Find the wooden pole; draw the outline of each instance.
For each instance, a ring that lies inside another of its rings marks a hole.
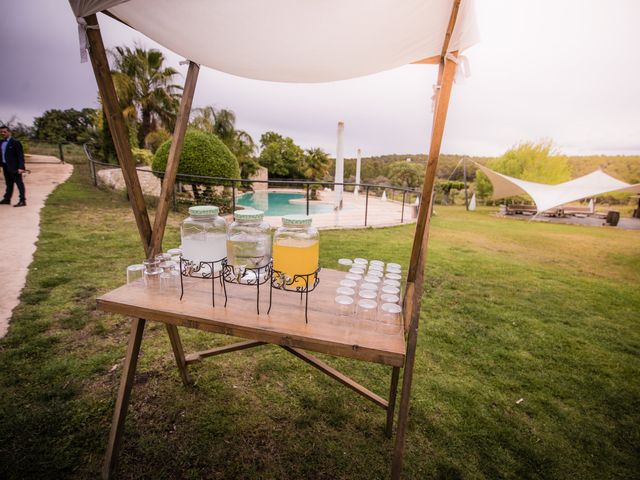
[[[84,18],[88,27],[86,31],[89,45],[89,54],[102,101],[103,107],[123,174],[129,198],[143,246],[148,258],[151,254],[151,242],[152,232],[146,206],[137,174],[126,127],[114,85],[96,15],[92,14]]]
[[[124,430],[124,425],[135,374],[144,328],[146,323],[144,319],[133,319],[131,326],[131,331],[117,397],[114,412],[105,460],[102,471],[102,478],[106,480],[112,478],[117,463],[119,450],[121,445],[122,437]]]
[[[184,87],[169,154],[155,216],[151,244],[153,254],[161,253],[162,249],[162,243],[170,206],[170,202],[178,169],[180,157],[189,120],[193,97],[200,67],[195,62],[190,62]]]
[[[454,61],[448,60],[439,67],[443,73],[441,87],[439,91],[434,118],[434,125],[428,163],[422,193],[410,268],[409,275],[413,272],[413,282],[407,281],[404,306],[405,310],[405,322],[408,322],[407,352],[402,385],[402,394],[398,416],[398,426],[392,466],[392,479],[396,480],[400,478],[402,468],[414,364],[417,345],[418,328],[424,279],[424,266],[429,235],[429,226],[432,209],[432,194],[439,154],[447,111],[456,65]],[[419,258],[414,264],[414,254]]]
[[[419,321],[424,279],[424,265],[426,257],[432,208],[432,196],[450,97],[457,63],[446,58],[451,37],[455,25],[461,0],[455,0],[452,9],[441,52],[438,76],[438,86],[435,105],[428,162],[424,179],[410,263],[404,300],[405,327],[407,327],[407,348],[398,418],[398,425],[392,463],[391,480],[399,480],[402,471],[413,373],[417,343]],[[457,57],[457,51],[452,54]]]

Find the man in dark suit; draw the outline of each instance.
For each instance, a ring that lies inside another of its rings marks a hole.
[[[25,171],[25,163],[24,159],[23,148],[20,142],[12,137],[10,129],[4,125],[0,127],[0,135],[2,139],[0,146],[0,158],[2,162],[2,167],[6,185],[6,191],[3,199],[0,204],[10,204],[11,199],[13,192],[14,184],[18,187],[19,193],[19,202],[13,207],[21,207],[26,206],[25,188],[22,175]]]

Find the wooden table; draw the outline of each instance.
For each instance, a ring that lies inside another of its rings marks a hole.
[[[256,312],[256,286],[226,284],[228,301],[225,309],[222,288],[216,283],[216,307],[212,307],[211,280],[184,278],[184,297],[179,301],[179,291],[171,292],[149,289],[140,281],[125,285],[105,294],[97,299],[98,309],[134,317],[111,429],[103,474],[103,478],[111,478],[116,464],[145,321],[154,321],[166,324],[176,360],[183,382],[188,386],[191,382],[187,366],[206,357],[267,344],[276,344],[350,388],[387,411],[386,435],[391,436],[399,372],[405,361],[406,348],[403,328],[399,327],[396,333],[383,332],[378,323],[365,322],[357,317],[339,316],[334,302],[335,290],[345,273],[324,268],[320,273],[320,282],[315,291],[309,293],[308,323],[305,323],[304,305],[299,294],[273,289],[271,314],[266,314],[269,303],[268,283],[260,287],[260,316]],[[385,400],[306,351],[308,350],[392,366],[389,400]],[[249,339],[243,342],[206,351],[185,355],[179,337],[177,325]]]

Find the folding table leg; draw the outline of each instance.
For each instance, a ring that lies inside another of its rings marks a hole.
[[[134,319],[132,322],[128,345],[117,397],[114,412],[104,465],[102,471],[102,478],[106,480],[111,479],[115,469],[121,444],[124,427],[131,391],[133,384],[138,357],[145,324],[145,319]]]
[[[393,429],[394,417],[395,404],[397,395],[397,389],[399,378],[400,367],[393,367],[391,380],[390,391],[387,410],[387,419],[385,431],[385,435],[389,438],[391,438]]]
[[[166,328],[171,344],[177,365],[184,385],[189,387],[192,383],[192,380],[189,374],[186,360],[179,334],[177,326],[170,324],[166,324]]]

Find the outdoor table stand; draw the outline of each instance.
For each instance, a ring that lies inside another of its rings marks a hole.
[[[458,61],[458,51],[449,51],[449,45],[458,15],[461,0],[453,0],[451,12],[440,53],[414,63],[438,64],[438,74],[433,97],[433,119],[425,177],[419,197],[419,207],[403,302],[404,332],[406,336],[406,349],[398,356],[377,356],[374,349],[349,348],[347,344],[326,342],[302,336],[279,335],[268,330],[206,320],[206,315],[201,317],[169,313],[158,308],[123,308],[121,313],[134,316],[111,428],[102,475],[104,479],[112,477],[116,463],[145,323],[149,320],[165,323],[182,381],[187,385],[191,382],[187,365],[204,357],[252,347],[265,343],[273,343],[279,345],[387,410],[387,434],[391,431],[393,410],[396,395],[400,366],[404,368],[391,473],[392,480],[400,479],[402,471],[412,383],[424,282],[424,270],[428,243],[433,191],[450,98]],[[103,108],[127,189],[128,197],[147,259],[162,251],[162,244],[174,185],[200,67],[197,63],[190,60],[152,228],[133,157],[126,126],[113,80],[96,13],[89,13],[82,17],[82,34],[86,36],[89,56],[99,90]],[[366,360],[389,364],[393,367],[389,402],[380,398],[303,350],[307,348],[328,353]],[[252,339],[242,343],[185,356],[181,344],[177,325],[217,332]],[[128,295],[130,288],[126,286],[102,296],[98,305],[105,306],[109,298],[121,293]],[[118,19],[107,9],[103,13]],[[312,328],[317,323],[310,321],[306,326]],[[210,293],[205,292],[211,302]],[[207,304],[209,312],[213,309]]]
[[[299,296],[283,290],[273,289],[270,301],[277,313],[260,315],[255,310],[255,290],[238,284],[227,284],[226,292],[218,290],[218,295],[224,294],[228,300],[227,306],[212,307],[212,291],[215,282],[204,281],[200,278],[187,277],[183,279],[188,288],[173,291],[149,288],[141,280],[118,288],[97,298],[98,309],[134,317],[117,398],[107,454],[105,477],[110,476],[116,462],[132,387],[145,324],[149,321],[164,323],[168,329],[176,362],[184,385],[193,384],[187,366],[209,357],[268,344],[276,344],[351,389],[387,412],[385,434],[391,438],[400,367],[404,365],[406,349],[403,324],[399,322],[396,332],[391,334],[379,331],[379,322],[363,322],[355,316],[346,317],[337,315],[332,297],[345,273],[323,268],[323,280],[317,284],[309,306]],[[306,351],[306,349],[348,358],[383,364],[392,367],[389,396],[386,400]],[[177,330],[177,325],[249,339],[242,342],[185,355]],[[310,315],[308,324],[304,318],[308,308]]]

